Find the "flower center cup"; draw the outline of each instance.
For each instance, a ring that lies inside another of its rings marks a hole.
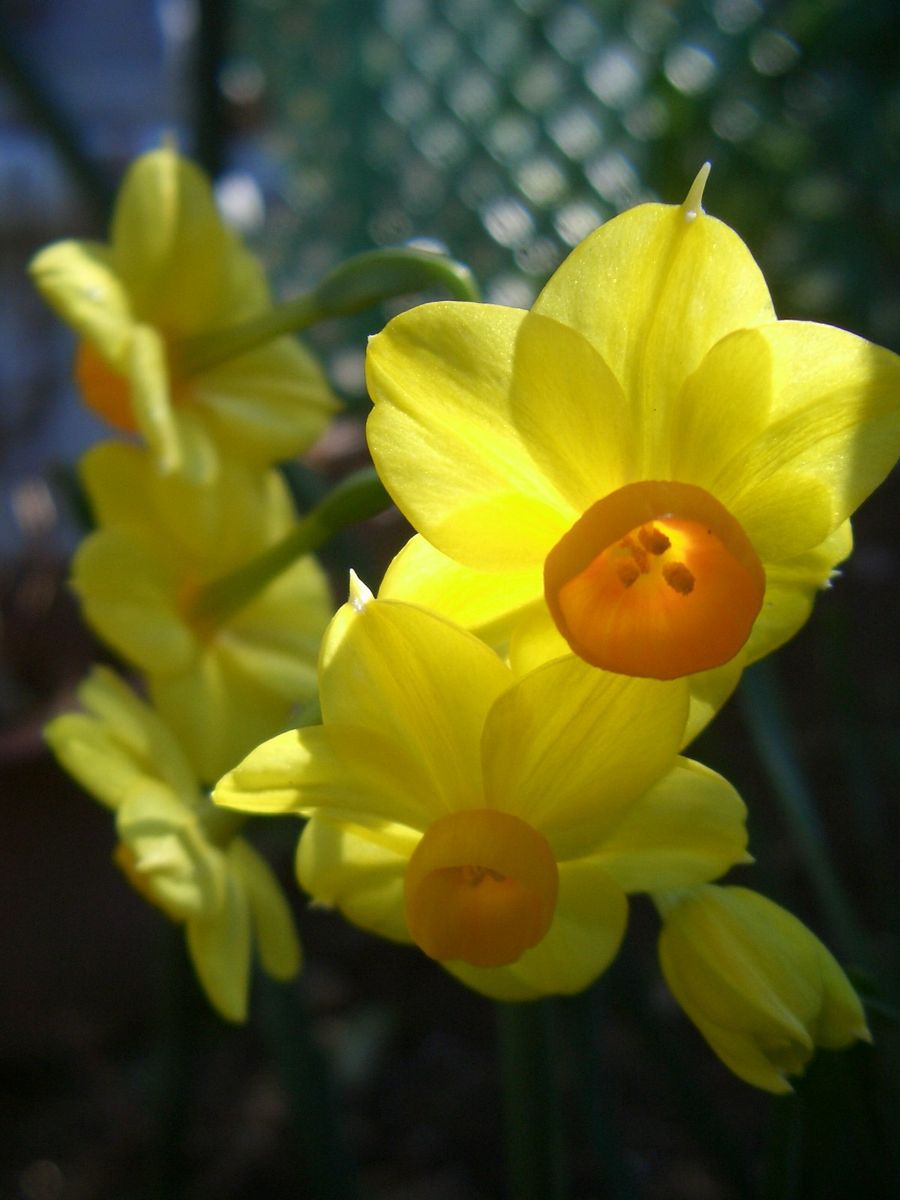
[[[766,576],[756,553],[739,523],[715,498],[697,486],[672,482],[644,482],[627,485],[592,505],[553,548],[544,563],[545,598],[558,629],[576,654],[593,665],[615,673],[669,680],[719,666],[731,660],[746,642],[762,604]]]
[[[414,941],[428,956],[440,961],[463,961],[481,967],[510,965],[545,936],[553,919],[558,891],[558,867],[545,837],[516,816],[488,809],[454,812],[435,821],[428,828],[408,863],[405,880],[405,902],[407,926]]]
[[[130,385],[128,379],[113,369],[89,342],[81,341],[78,346],[75,365],[75,378],[86,405],[114,428],[126,433],[137,432],[132,410]]]

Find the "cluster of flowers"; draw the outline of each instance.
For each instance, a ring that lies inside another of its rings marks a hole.
[[[334,409],[321,375],[292,340],[228,357],[232,330],[270,304],[258,268],[220,224],[197,170],[163,149],[134,165],[118,202],[110,248],[68,242],[45,249],[34,265],[38,286],[82,337],[78,374],[86,401],[147,444],[102,446],[87,455],[83,477],[100,526],[77,553],[73,577],[89,621],[145,678],[152,709],[107,671],[96,671],[82,691],[86,713],[58,717],[47,733],[59,761],[116,812],[120,863],[137,886],[185,927],[194,963],[213,1002],[231,1018],[245,1013],[251,928],[265,969],[280,977],[296,969],[299,954],[283,901],[265,865],[236,833],[243,813],[299,813],[298,879],[308,895],[376,934],[416,945],[473,989],[505,1001],[583,990],[618,953],[632,893],[649,893],[661,917],[660,962],[671,991],[722,1060],[747,1082],[784,1092],[818,1045],[840,1047],[869,1036],[861,1004],[835,959],[797,919],[754,891],[712,882],[748,859],[744,803],[725,779],[680,753],[730,696],[744,667],[792,637],[851,545],[848,517],[890,470],[900,449],[900,362],[888,352],[833,327],[777,320],[761,273],[736,233],[702,211],[703,169],[683,205],[644,204],[604,224],[563,262],[529,311],[457,301],[422,305],[394,319],[368,346],[369,444],[381,481],[418,532],[390,565],[377,598],[354,575],[348,602],[327,622],[325,587],[313,563],[303,559],[239,605],[216,609],[210,588],[269,547],[295,518],[270,462],[301,450]],[[289,709],[317,689],[322,723],[286,732]]]

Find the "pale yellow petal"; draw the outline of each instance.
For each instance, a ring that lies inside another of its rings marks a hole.
[[[223,906],[217,913],[208,917],[188,920],[186,927],[187,943],[194,969],[209,1000],[221,1015],[228,1020],[238,1022],[246,1021],[251,957],[251,924],[249,907],[245,891],[236,878],[229,876]]]
[[[228,852],[229,866],[239,882],[243,885],[250,911],[254,939],[263,969],[276,980],[287,980],[296,976],[301,964],[301,950],[291,910],[278,881],[268,864],[244,839],[238,838],[231,843]]]
[[[587,860],[575,860],[560,864],[559,896],[553,922],[545,937],[510,967],[480,968],[461,963],[446,963],[448,970],[471,988],[498,1000],[524,1000],[552,994],[572,994],[581,991],[603,972],[616,955],[625,931],[627,919],[627,902],[623,892],[598,865]]]
[[[52,720],[44,727],[43,735],[57,761],[77,782],[95,798],[113,810],[119,805],[129,789],[146,778],[146,771],[109,731],[92,718],[80,713],[66,713]]]
[[[767,584],[763,605],[744,651],[747,663],[755,662],[775,650],[791,638],[808,619],[818,593],[827,589],[838,565],[851,554],[853,541],[851,525],[849,521],[842,524],[820,545],[804,554],[766,567]]]
[[[618,381],[629,400],[635,424],[635,470],[644,477],[658,478],[669,458],[669,441],[681,417],[675,402],[682,385],[715,343],[732,330],[771,321],[774,315],[764,279],[743,241],[730,228],[699,210],[692,218],[684,206],[641,205],[606,223],[577,247],[557,270],[536,301],[533,311],[570,326],[589,340]]]
[[[681,758],[673,769],[624,811],[618,821],[609,829],[601,846],[591,855],[626,892],[647,891],[706,882],[721,875],[732,865],[746,860],[747,835],[745,825],[746,809],[739,795],[723,777],[698,763]]]
[[[183,385],[190,393],[193,408],[202,414],[214,439],[229,453],[261,465],[289,458],[308,448],[324,429],[338,405],[321,369],[309,353],[294,339],[279,338],[258,349],[229,360],[186,381]]]
[[[124,371],[132,326],[134,320],[127,291],[117,273],[112,254],[108,247],[96,242],[68,240],[54,243],[42,250],[30,263],[29,272],[41,294],[63,320],[81,336],[93,344],[108,363]]]
[[[384,331],[370,341],[367,356],[367,380],[375,406],[368,420],[367,437],[377,469],[400,509],[435,547],[469,566],[516,568],[539,562],[571,522],[568,506],[545,478],[523,444],[511,418],[511,376],[515,337],[526,315],[518,309],[448,302],[418,307],[393,319]]]
[[[717,714],[736,688],[747,661],[746,646],[731,660],[723,666],[689,676],[687,680],[690,696],[689,712],[682,745],[682,749],[693,741]]]
[[[693,431],[695,471],[700,471],[697,455],[704,454],[706,479],[694,478],[716,495],[741,523],[764,562],[775,562],[810,551],[844,521],[886,476],[900,452],[900,358],[845,331],[808,323],[783,321],[736,333],[714,349],[686,390],[686,407],[694,410]],[[727,454],[715,430],[723,424],[723,392],[736,413],[758,406],[760,395],[768,401],[764,427],[747,429],[747,437]],[[707,460],[702,445],[707,438],[714,451]]]
[[[323,817],[313,817],[304,829],[297,851],[297,870],[299,882],[315,904],[339,909],[346,918],[366,930],[395,941],[411,942],[404,915],[404,881],[407,863],[419,836],[397,825],[380,833],[343,823],[334,823]]]
[[[218,215],[208,179],[201,170],[167,146],[141,156],[129,168],[117,198],[111,230],[114,260],[139,318],[165,327],[173,334],[192,334],[222,319],[222,294],[228,280],[228,260],[234,254],[244,255]]]
[[[324,722],[368,727],[407,749],[431,784],[425,800],[434,813],[482,806],[480,743],[485,717],[495,698],[513,681],[508,668],[482,641],[426,610],[394,601],[371,600],[358,608],[346,604],[332,620],[322,650],[320,698]]]
[[[521,817],[546,835],[558,859],[579,856],[598,843],[622,811],[672,768],[682,738],[687,712],[687,687],[680,681],[667,682],[611,675],[591,667],[572,655],[548,664],[523,677],[496,702],[487,719],[483,744],[485,795],[489,805]]]
[[[130,387],[131,409],[135,425],[146,441],[164,472],[183,469],[185,456],[175,420],[165,344],[158,330],[146,324],[136,324],[133,329],[126,362],[126,372]]]
[[[423,831],[433,817],[427,779],[403,742],[395,742],[371,729],[341,725],[311,726],[283,733],[255,748],[215,786],[214,799],[220,805],[257,812],[309,812],[324,810],[326,817],[365,824],[398,821]]]
[[[522,440],[543,473],[570,505],[570,523],[606,494],[638,478],[639,413],[632,411],[633,396],[626,397],[618,381],[589,341],[576,330],[543,316],[530,312],[522,323],[516,341],[512,386],[512,416]]]
[[[472,631],[491,645],[500,646],[508,640],[511,630],[523,611],[543,590],[542,565],[517,570],[499,571],[479,570],[464,566],[442,554],[418,534],[410,540],[389,565],[378,593],[380,599],[399,600],[428,609]]]

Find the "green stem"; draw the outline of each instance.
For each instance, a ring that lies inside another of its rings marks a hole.
[[[180,370],[187,376],[201,372],[256,348],[279,336],[299,332],[321,320],[358,313],[383,300],[437,286],[459,300],[477,301],[480,297],[476,281],[468,267],[443,255],[407,247],[364,252],[342,263],[312,291],[274,307],[259,316],[239,325],[187,339],[181,346]]]
[[[281,540],[248,563],[207,585],[199,592],[191,606],[189,617],[191,621],[201,625],[216,627],[255,598],[265,587],[299,559],[317,549],[346,526],[372,517],[389,506],[391,501],[373,468],[364,468],[341,482]]]
[[[354,1174],[342,1135],[333,1083],[323,1052],[313,1036],[303,997],[296,985],[275,982],[262,974],[260,982],[262,1025],[288,1098],[291,1123],[298,1147],[300,1179],[297,1194],[313,1200],[352,1200],[358,1194]]]
[[[498,1027],[508,1163],[510,1200],[561,1200],[565,1193],[562,1122],[559,1092],[555,1072],[557,1061],[553,1007],[550,999],[521,1003],[497,1003]]]
[[[865,940],[846,891],[836,873],[828,853],[826,838],[800,763],[798,752],[789,731],[789,722],[777,672],[771,662],[760,662],[745,672],[739,692],[739,698],[746,723],[792,837],[804,871],[843,954],[858,960],[863,957]]]

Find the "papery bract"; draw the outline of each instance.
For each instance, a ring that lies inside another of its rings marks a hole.
[[[216,786],[213,798],[222,805],[258,812],[294,811],[310,816],[298,849],[299,880],[317,902],[336,905],[354,922],[389,937],[416,943],[474,989],[502,999],[579,991],[604,969],[617,950],[626,921],[626,893],[664,886],[661,880],[711,880],[744,856],[743,804],[722,777],[678,756],[687,710],[686,693],[655,681],[610,676],[570,656],[519,678],[484,642],[432,613],[403,603],[373,600],[357,585],[326,633],[320,663],[321,725],[282,735],[257,748]]]

